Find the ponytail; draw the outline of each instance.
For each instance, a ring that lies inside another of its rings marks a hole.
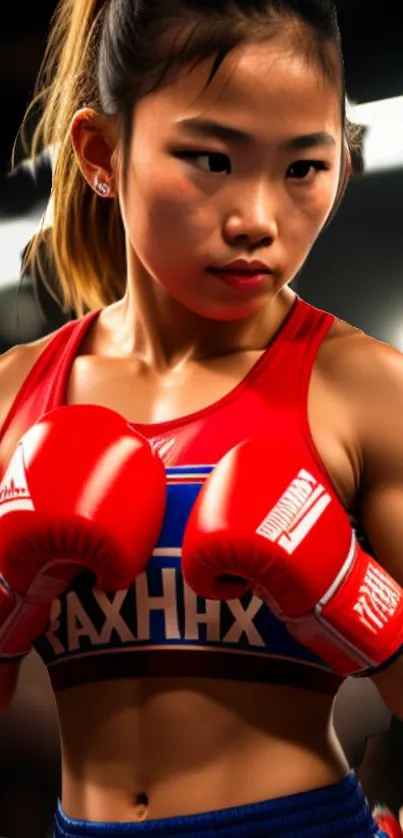
[[[51,196],[52,222],[51,230],[47,238],[59,290],[60,302],[65,310],[72,310],[79,316],[87,310],[104,306],[120,298],[124,292],[126,271],[123,227],[117,199],[102,200],[95,194],[82,175],[74,151],[70,133],[71,121],[76,111],[83,107],[100,108],[97,78],[97,54],[100,29],[108,0],[61,0],[53,17],[51,31],[32,100],[25,116],[21,131],[22,146],[26,154],[33,159],[46,147],[53,150],[53,176]],[[40,245],[43,240],[43,228],[40,228],[29,244],[23,261],[22,272],[28,268],[45,283],[53,295],[55,282],[50,283],[45,271],[46,260],[41,257]],[[40,117],[29,143],[25,135],[31,110],[40,110]]]

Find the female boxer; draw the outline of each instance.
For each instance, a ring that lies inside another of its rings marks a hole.
[[[56,13],[37,92],[43,113],[30,152],[47,146],[56,149],[53,188],[53,250],[64,306],[73,306],[80,318],[43,340],[11,350],[1,361],[1,409],[4,500],[31,490],[20,448],[17,484],[14,452],[20,437],[34,425],[34,436],[51,435],[40,477],[50,487],[55,469],[76,481],[71,443],[77,431],[77,414],[72,415],[71,435],[65,405],[98,405],[121,415],[164,462],[167,484],[166,514],[148,564],[124,588],[112,583],[113,567],[107,568],[110,591],[95,585],[92,574],[80,573],[53,601],[45,627],[15,628],[12,653],[4,642],[1,673],[1,706],[11,701],[28,635],[47,666],[57,702],[62,750],[62,792],[55,819],[54,838],[153,834],[157,836],[365,836],[381,834],[331,728],[332,703],[344,676],[306,643],[295,638],[276,613],[252,591],[231,599],[204,599],[183,581],[179,556],[186,523],[200,489],[222,457],[244,440],[277,438],[298,447],[344,510],[361,518],[379,562],[400,585],[403,581],[400,553],[403,530],[403,448],[400,417],[403,405],[403,366],[400,354],[299,299],[290,287],[321,231],[339,206],[350,174],[360,170],[362,130],[346,121],[342,55],[335,10],[331,0],[224,0],[218,4],[197,0],[62,0]],[[372,677],[394,713],[403,714],[401,664],[400,658]],[[123,488],[116,509],[135,511],[142,481]],[[85,445],[93,452],[97,425],[89,419]],[[143,526],[149,527],[154,513],[151,503]],[[59,499],[52,497],[55,531]],[[40,421],[51,410],[52,421]]]

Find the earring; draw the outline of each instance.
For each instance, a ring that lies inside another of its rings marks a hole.
[[[110,186],[106,181],[102,181],[97,178],[95,182],[94,187],[97,193],[103,197],[107,197],[109,194],[110,190]]]

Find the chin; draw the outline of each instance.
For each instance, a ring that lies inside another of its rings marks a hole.
[[[193,313],[202,318],[220,322],[235,322],[241,320],[245,320],[258,314],[264,306],[264,303],[259,305],[246,305],[234,307],[221,305],[219,306],[187,306]]]
[[[203,318],[215,321],[228,322],[233,322],[250,318],[256,316],[269,302],[272,296],[265,294],[257,296],[237,302],[213,302],[210,300],[187,301],[186,307],[197,315]]]

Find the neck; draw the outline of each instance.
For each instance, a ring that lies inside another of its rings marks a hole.
[[[147,279],[129,282],[124,298],[115,305],[108,338],[108,345],[113,344],[113,353],[120,355],[133,355],[145,365],[160,373],[177,370],[192,362],[198,362],[227,354],[264,349],[275,335],[290,311],[297,295],[287,287],[280,290],[252,317],[229,321],[207,319],[195,314],[167,295],[158,285]]]

